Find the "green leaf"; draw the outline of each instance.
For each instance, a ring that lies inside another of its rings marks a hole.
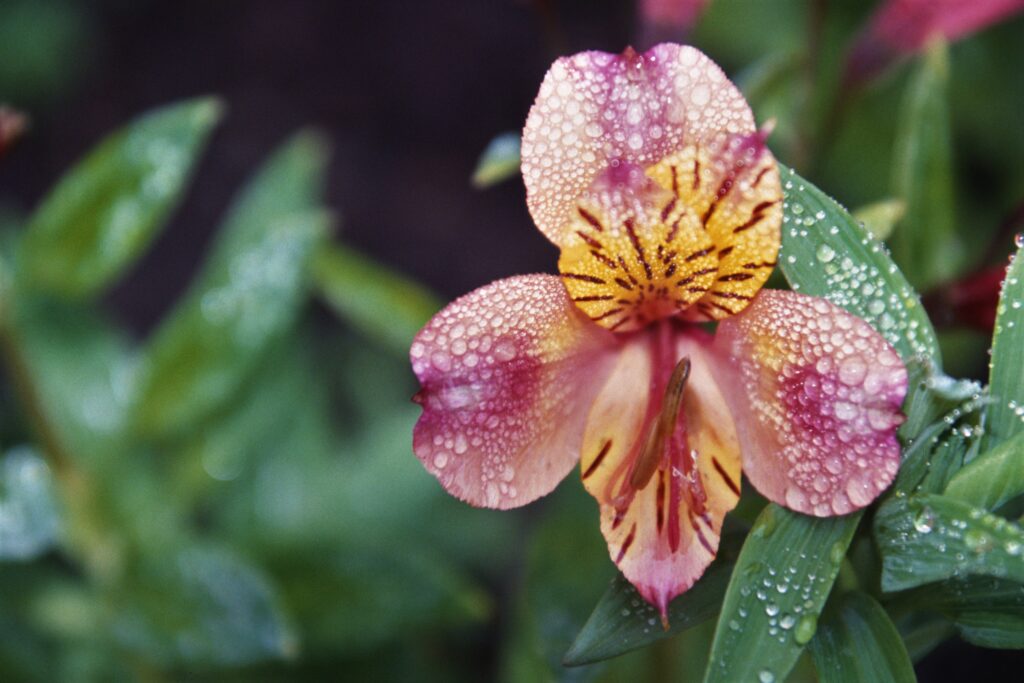
[[[945,495],[983,509],[992,510],[1024,492],[1024,433],[1019,433],[1008,440],[1001,443],[991,450],[975,458],[953,476],[945,490]]]
[[[125,647],[165,666],[178,665],[236,666],[274,659],[290,658],[296,654],[298,645],[293,629],[280,607],[276,589],[263,572],[228,549],[194,544],[163,557],[148,556],[116,591],[113,601],[112,627],[115,638]]]
[[[734,567],[740,539],[727,536],[722,542],[714,562],[691,588],[671,602],[669,606],[669,629],[665,630],[661,627],[657,611],[644,600],[628,580],[619,573],[605,592],[562,661],[567,666],[577,666],[604,660],[679,634],[717,615]]]
[[[852,215],[855,220],[863,224],[870,234],[877,240],[886,240],[892,233],[896,225],[906,215],[906,204],[903,200],[895,199],[887,199],[863,206],[853,211]]]
[[[810,646],[820,683],[855,683],[860,681],[910,683],[916,680],[911,662],[899,634],[883,608],[870,596],[859,591],[852,591],[841,596],[819,625],[818,630]]]
[[[51,472],[45,462],[30,447],[20,447],[8,451],[0,462],[0,560],[28,560],[39,556],[51,548],[59,536],[61,525]]]
[[[744,543],[722,606],[705,681],[772,680],[784,680],[815,632],[818,616],[830,592],[861,515],[857,513],[843,517],[816,518],[795,513],[772,503],[762,512]]]
[[[930,359],[936,367],[941,365],[939,348],[933,329],[916,293],[890,258],[883,244],[874,239],[850,214],[832,199],[791,170],[781,167],[785,204],[779,265],[793,289],[811,295],[823,297],[872,324],[894,347],[905,361],[916,356]]]
[[[315,135],[299,135],[276,152],[236,201],[196,284],[148,343],[134,422],[140,433],[162,437],[179,431],[225,406],[269,347],[287,333],[298,316],[307,291],[307,271],[313,255],[325,237],[330,218],[317,207],[325,160],[322,143]]]
[[[965,579],[954,579],[928,585],[908,592],[897,598],[895,607],[907,610],[926,610],[936,612],[950,619],[957,630],[965,640],[984,647],[1024,649],[1024,585],[1013,581],[984,577],[970,577]]]
[[[95,298],[129,267],[149,244],[179,200],[210,133],[221,114],[221,105],[214,99],[202,99],[176,104],[149,113],[105,140],[63,178],[32,215],[19,257],[18,282],[26,288],[37,288],[70,299]]]
[[[490,187],[506,180],[518,174],[520,167],[520,150],[521,140],[518,132],[508,132],[499,135],[492,139],[482,154],[472,177],[472,185],[479,189]]]
[[[320,294],[335,311],[360,331],[403,357],[407,356],[414,336],[442,305],[434,295],[418,284],[341,245],[332,245],[319,251],[314,261],[314,277]]]
[[[883,558],[882,589],[887,592],[893,592],[948,578],[970,575],[984,575],[1024,582],[1024,530],[1000,517],[942,495],[922,494],[894,497],[877,511],[874,527],[875,538]]]
[[[894,254],[912,282],[920,288],[929,288],[953,275],[960,262],[953,201],[952,148],[947,90],[948,76],[948,57],[945,44],[937,41],[929,46],[909,84],[901,108],[896,136],[893,166],[893,194],[906,201],[906,215],[894,232],[891,242]]]
[[[1023,249],[1019,249],[1013,260],[1005,278],[998,306],[992,346],[989,382],[989,392],[993,403],[986,412],[985,433],[982,438],[982,450],[988,450],[1024,430],[1024,260],[1021,256]]]

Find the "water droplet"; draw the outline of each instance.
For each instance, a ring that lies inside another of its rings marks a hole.
[[[817,622],[817,618],[813,615],[808,614],[801,617],[794,632],[794,639],[797,643],[802,645],[808,643],[813,637],[816,632]]]
[[[914,517],[914,528],[920,533],[925,534],[929,533],[933,530],[935,521],[933,513],[929,507],[925,507]]]
[[[775,675],[770,670],[766,669],[762,669],[759,673],[758,678],[761,683],[774,683],[775,679]]]
[[[817,249],[816,254],[817,259],[823,263],[829,263],[835,256],[835,250],[827,244],[822,243]]]

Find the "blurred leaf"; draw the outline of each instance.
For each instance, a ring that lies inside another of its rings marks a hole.
[[[113,456],[111,444],[123,426],[133,391],[135,364],[127,339],[103,317],[83,306],[40,297],[23,296],[17,300],[14,320],[9,332],[24,359],[25,367],[48,421],[65,447],[84,464]]]
[[[472,183],[474,187],[481,189],[489,187],[511,178],[519,173],[520,165],[520,134],[516,132],[507,132],[494,137],[482,153],[472,177]]]
[[[909,279],[922,289],[931,287],[951,276],[960,264],[955,223],[950,123],[947,87],[948,77],[948,57],[945,44],[938,40],[929,46],[908,86],[901,108],[895,145],[893,167],[893,194],[906,201],[906,215],[894,232],[891,242],[896,259],[907,273]]]
[[[887,592],[893,592],[948,578],[969,575],[984,575],[1024,582],[1024,530],[1000,517],[958,501],[938,494],[916,494],[891,499],[878,510],[874,524],[875,538],[883,558],[882,589]]]
[[[60,532],[61,522],[53,487],[52,476],[46,463],[30,447],[20,447],[7,452],[0,463],[0,560],[29,560],[43,554],[53,546]]]
[[[301,309],[306,291],[308,264],[324,238],[330,218],[316,207],[325,159],[321,140],[307,133],[295,137],[272,156],[235,203],[197,282],[149,342],[141,380],[138,411],[134,417],[136,428],[146,435],[167,436],[201,420],[224,405],[235,393],[269,346],[288,332]]]
[[[1024,493],[1024,433],[1019,433],[974,459],[952,477],[945,490],[945,495],[979,508],[993,510],[1018,495]]]
[[[584,622],[596,596],[604,589],[614,568],[609,564],[607,547],[598,529],[596,508],[591,497],[579,486],[562,486],[547,500],[541,516],[531,528],[523,559],[524,573],[517,590],[511,628],[502,648],[500,680],[514,683],[523,680],[574,681],[590,681],[604,669],[603,665],[565,669],[562,660]]]
[[[113,622],[114,635],[123,646],[165,666],[184,665],[234,666],[273,659],[292,657],[297,653],[297,643],[292,628],[280,608],[276,590],[263,573],[226,548],[193,545],[163,557],[147,557],[122,585],[115,587]]]
[[[714,562],[691,588],[671,602],[669,606],[669,630],[662,629],[656,610],[643,599],[629,581],[620,574],[614,578],[563,659],[565,666],[577,666],[607,659],[678,634],[716,616],[722,603],[740,545],[740,540],[734,536],[725,536]]]
[[[832,587],[861,515],[830,518],[816,518],[795,513],[773,504],[762,512],[742,548],[721,609],[705,681],[772,680],[784,680],[816,631],[818,616]]]
[[[877,241],[841,206],[790,169],[781,167],[786,202],[782,230],[782,247],[778,259],[779,265],[793,289],[806,294],[823,297],[872,324],[895,348],[905,362],[916,355],[931,359],[935,366],[940,366],[939,350],[933,329],[917,295],[889,257],[883,244]]]
[[[876,240],[885,240],[889,238],[897,224],[902,220],[906,213],[906,202],[899,199],[887,199],[863,206],[852,212],[852,218],[861,223]]]
[[[436,634],[442,629],[484,621],[494,609],[490,597],[471,581],[451,562],[441,554],[403,546],[397,548],[386,543],[323,549],[319,552],[283,555],[270,561],[274,572],[280,579],[287,603],[297,617],[303,649],[315,656],[359,653],[397,642],[405,642],[415,633]]]
[[[904,609],[919,609],[937,612],[950,619],[965,640],[984,647],[1024,649],[1024,585],[1013,581],[984,577],[970,577],[963,579],[953,579],[921,587],[898,597],[896,602]]]
[[[43,2],[37,0],[5,0],[0,6],[0,90],[5,96],[22,101],[57,100],[71,84],[75,83],[85,65],[89,63],[93,45],[96,40],[86,7],[71,1]]]
[[[314,277],[321,295],[336,312],[360,331],[403,357],[407,357],[415,333],[441,308],[441,303],[434,295],[418,284],[341,245],[333,245],[319,250],[314,261]]]
[[[948,618],[930,612],[916,611],[896,622],[905,647],[912,662],[918,662],[955,634],[955,628]]]
[[[1018,250],[1008,270],[1000,296],[992,345],[989,381],[989,391],[993,402],[986,412],[985,433],[982,438],[982,450],[988,450],[1024,430],[1024,260],[1021,256],[1023,249]]]
[[[826,613],[809,648],[821,683],[871,681],[875,683],[916,681],[912,665],[899,634],[883,608],[867,594],[857,591],[853,591],[840,596],[835,607]]]
[[[69,299],[94,298],[127,269],[150,243],[179,199],[210,133],[221,114],[221,105],[214,99],[196,99],[150,112],[105,140],[61,179],[31,217],[19,257],[18,281],[27,288],[39,288]]]

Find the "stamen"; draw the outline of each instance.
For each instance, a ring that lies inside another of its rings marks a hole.
[[[684,390],[690,371],[691,365],[689,357],[683,357],[675,367],[667,385],[657,421],[652,425],[630,477],[629,484],[635,490],[643,489],[657,470],[662,458],[667,440],[674,432],[680,409]]]

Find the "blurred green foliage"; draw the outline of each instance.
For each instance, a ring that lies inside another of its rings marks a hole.
[[[322,200],[328,143],[308,130],[286,140],[239,191],[193,285],[147,339],[133,339],[101,305],[102,296],[141,256],[181,200],[222,110],[216,100],[193,100],[151,111],[103,141],[63,177],[30,215],[0,207],[0,680],[481,680],[773,680],[908,680],[912,664],[953,634],[985,647],[1024,648],[1024,536],[1020,524],[1024,346],[1020,257],[1002,291],[988,387],[950,378],[985,374],[987,335],[934,329],[915,289],[956,287],[954,279],[1006,252],[1000,225],[1024,194],[1024,82],[1016,72],[1024,61],[1020,19],[951,46],[938,45],[855,90],[841,79],[846,47],[868,18],[869,3],[713,0],[692,41],[735,73],[759,120],[777,119],[770,144],[785,164],[786,211],[781,269],[791,287],[830,299],[874,324],[899,349],[913,376],[904,429],[905,461],[893,493],[862,515],[817,521],[765,504],[748,486],[717,561],[697,586],[671,604],[669,633],[614,570],[597,527],[596,506],[575,482],[518,514],[476,510],[446,496],[411,454],[414,383],[405,355],[413,335],[442,304],[425,288],[331,238],[334,213]],[[0,93],[23,103],[44,103],[68,85],[87,54],[92,23],[79,4],[14,0],[0,5]],[[507,133],[485,152],[472,182],[482,188],[516,174],[518,141]],[[829,197],[863,208],[851,214]]]

